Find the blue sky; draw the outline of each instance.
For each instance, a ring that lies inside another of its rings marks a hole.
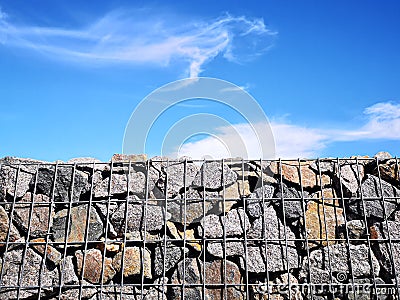
[[[54,161],[86,156],[107,160],[115,153],[121,152],[125,128],[130,116],[139,102],[155,89],[170,82],[188,77],[204,76],[223,79],[242,87],[256,99],[268,117],[275,137],[277,157],[317,157],[361,155],[373,155],[382,149],[398,156],[400,143],[400,1],[261,1],[248,3],[236,1],[142,1],[42,1],[0,1],[0,156],[10,155]],[[149,137],[147,152],[154,155],[167,129],[180,118],[195,113],[211,113],[222,117],[239,128],[243,122],[227,109],[200,100],[194,105],[173,107],[158,119]],[[200,135],[186,142],[185,154],[199,155],[210,150],[210,137]],[[219,128],[220,136],[227,135]]]

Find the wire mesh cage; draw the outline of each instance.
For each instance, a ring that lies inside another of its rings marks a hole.
[[[0,179],[0,299],[398,299],[400,274],[400,188],[398,159],[389,157],[303,160],[254,160],[232,159],[199,161],[186,158],[174,160],[158,157],[148,160],[135,156],[119,156],[107,163],[85,159],[80,159],[66,163],[48,163],[24,159],[6,158],[1,160]]]

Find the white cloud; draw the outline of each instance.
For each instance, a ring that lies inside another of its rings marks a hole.
[[[400,140],[400,104],[386,102],[382,102],[368,107],[364,110],[364,114],[367,118],[366,123],[358,128],[345,130],[341,129],[334,129],[312,128],[289,123],[281,120],[277,121],[272,121],[270,124],[275,139],[276,151],[276,157],[285,158],[314,158],[320,156],[322,150],[329,146],[329,143],[347,141],[358,141],[375,139],[392,140]],[[215,137],[210,137],[191,143],[187,143],[182,146],[178,155],[192,156],[190,157],[201,159],[204,155],[208,154],[217,159],[232,156],[231,154],[236,151],[231,145],[235,145],[239,140],[244,142],[247,149],[247,157],[256,159],[261,157],[259,151],[258,139],[254,134],[249,124],[237,124],[232,126],[240,134],[234,134],[232,128],[219,128],[219,134]],[[260,126],[265,126],[268,124],[257,124]],[[222,145],[220,141],[225,141]],[[228,145],[224,149],[223,145]]]
[[[4,18],[5,14],[0,10],[0,35],[2,42],[9,46],[20,47],[35,50],[58,59],[76,60],[80,62],[101,62],[106,63],[125,62],[137,64],[145,64],[149,63],[166,66],[175,60],[186,63],[190,77],[197,77],[205,64],[220,54],[230,61],[245,61],[265,52],[271,45],[276,32],[267,29],[262,19],[253,19],[228,15],[208,21],[194,20],[177,24],[176,20],[182,19],[178,16],[162,17],[149,17],[139,13],[134,13],[120,10],[111,12],[95,22],[82,28],[65,28],[26,26],[14,24]]]

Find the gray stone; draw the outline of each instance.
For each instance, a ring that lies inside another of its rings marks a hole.
[[[224,256],[224,250],[225,252],[226,257],[241,256],[245,256],[245,248],[244,241],[227,241],[225,245],[224,246],[222,242],[211,241],[207,243],[207,251],[212,255],[221,258],[225,257]]]
[[[161,247],[156,247],[155,251],[154,260],[154,273],[156,277],[159,277],[163,275],[163,272],[167,272],[171,269],[175,267],[179,261],[183,258],[183,253],[182,248],[175,246],[166,246],[164,255],[164,245],[161,245]],[[189,249],[185,248],[185,252],[189,251],[187,250]],[[165,271],[164,268],[164,264],[165,266]]]
[[[320,160],[319,162],[317,161],[312,162],[309,166],[309,167],[317,173],[321,172],[322,173],[333,173],[335,168],[335,162],[332,160],[328,161]]]
[[[34,176],[37,169],[37,165],[21,165],[19,169],[18,163],[17,165],[2,165],[0,171],[0,198],[6,199],[6,195],[17,198],[21,197],[29,190],[31,181]],[[18,175],[18,180],[16,179]]]
[[[21,299],[29,297],[37,296],[39,292],[39,288],[33,288],[27,289],[27,287],[34,286],[41,286],[41,296],[51,293],[59,283],[58,272],[57,267],[51,270],[44,264],[42,258],[31,249],[29,247],[24,255],[24,249],[19,249],[13,250],[4,254],[3,263],[3,271],[2,286],[11,286],[14,288],[5,288],[0,291],[0,299],[17,299],[18,287],[20,287],[19,296]]]
[[[267,200],[273,197],[274,191],[274,186],[264,185],[264,187],[260,187],[255,189],[253,193],[250,195],[249,199],[244,199],[245,202],[246,200],[246,210],[249,216],[255,218],[256,218],[260,217],[263,213],[262,205],[263,203],[263,193],[264,195],[264,203],[267,203],[271,200]],[[264,194],[263,192],[264,189]]]
[[[269,242],[265,248],[265,244],[257,247],[253,246],[247,246],[247,260],[245,256],[240,256],[240,265],[241,269],[245,271],[247,265],[247,271],[255,273],[262,273],[267,271],[271,272],[286,271],[289,269],[298,268],[300,267],[300,258],[295,248],[291,247],[286,247],[285,242],[275,243],[271,243]]]
[[[109,285],[105,285],[97,288],[97,293],[90,298],[90,300],[142,300],[141,291],[137,287],[128,285],[122,286],[115,284],[110,283]]]
[[[50,224],[50,228],[54,214],[54,205],[50,203],[51,199],[44,195],[39,194],[33,195],[29,192],[27,192],[20,201],[16,202],[14,208],[15,217],[14,219],[21,229],[26,233],[28,232],[28,227],[30,227],[30,237],[40,237],[46,235]]]
[[[225,163],[222,169],[222,162],[204,162],[199,172],[197,173],[193,182],[193,186],[200,187],[204,187],[208,189],[219,189],[223,187],[223,186],[227,186],[234,183],[237,179],[237,174],[229,168]]]
[[[248,218],[243,209],[240,208],[229,211],[225,216],[207,215],[201,222],[201,227],[199,227],[199,235],[203,237],[203,228],[204,230],[204,236],[207,238],[222,238],[224,235],[224,228],[225,230],[225,236],[229,237],[232,236],[239,236],[244,234],[244,232],[249,230],[251,225]]]
[[[336,163],[335,165],[334,182],[338,189],[339,190],[343,190],[344,196],[351,196],[356,195],[359,190],[360,186],[360,182],[364,176],[364,166],[359,162],[358,167],[354,160],[348,163],[341,164],[340,169],[338,167]]]
[[[7,213],[3,206],[0,206],[0,249],[1,248],[5,245],[7,241],[7,237],[9,238],[9,242],[14,242],[20,239],[21,238],[18,232],[18,231],[12,223],[11,224],[11,229],[10,226],[10,221]]]
[[[183,224],[186,222],[187,225],[194,223],[199,222],[203,216],[208,214],[214,207],[218,200],[212,199],[213,200],[204,199],[197,190],[191,188],[190,187],[186,193],[186,200],[183,194],[180,198],[175,198],[167,201],[167,210],[171,215],[171,221],[177,222]],[[160,205],[165,206],[165,202],[160,201]]]
[[[152,159],[152,166],[159,174],[159,178],[157,182],[157,186],[165,195],[165,191],[168,198],[173,198],[179,194],[181,190],[185,187],[189,187],[192,183],[198,171],[197,165],[190,161],[185,160],[185,158],[181,158],[180,160],[174,160],[168,161],[160,157],[157,158],[164,161],[156,161],[157,157]]]
[[[337,230],[338,234],[338,238],[342,239],[346,239],[345,243],[346,241],[347,243],[347,237],[350,239],[362,239],[362,238],[366,239],[365,235],[366,233],[366,228],[363,221],[361,220],[352,220],[347,222],[347,224],[342,224],[343,225],[338,226]],[[353,244],[357,243],[357,241],[351,241],[352,245]],[[346,230],[346,226],[347,225],[347,233]]]
[[[334,273],[340,272],[349,275],[351,270],[353,275],[356,277],[371,277],[373,272],[377,277],[380,269],[378,261],[366,245],[348,245],[344,243],[340,243],[324,247],[320,249],[310,252],[310,262],[309,266],[315,268],[327,271],[331,271]],[[371,254],[372,266],[370,265],[369,258],[370,253]],[[350,254],[348,250],[348,246],[350,250]],[[349,259],[351,256],[351,262]]]
[[[279,184],[279,189],[277,193],[276,198],[283,198],[275,201],[273,203],[276,208],[284,214],[286,218],[290,220],[293,219],[297,219],[301,218],[304,214],[302,204],[302,197],[301,193],[292,187],[288,187],[285,183]],[[308,197],[308,193],[304,192],[304,198]],[[290,200],[294,198],[296,200]],[[283,189],[283,194],[282,192]]]
[[[224,266],[222,260],[217,260],[209,262],[206,262],[204,266],[200,259],[193,258],[189,258],[180,262],[171,279],[172,283],[182,285],[183,283],[187,284],[202,284],[204,281],[206,285],[216,285],[212,288],[206,287],[205,292],[204,299],[216,300],[219,299],[245,299],[245,294],[244,289],[238,285],[243,283],[243,279],[237,265],[229,261],[226,261],[226,278],[224,278]],[[202,292],[202,286],[198,287],[185,287],[185,299],[203,299]],[[182,299],[182,287],[173,287],[172,292],[171,299]],[[230,286],[224,291],[224,281]],[[206,276],[203,278],[203,273]]]
[[[264,207],[264,212],[262,216],[258,218],[253,222],[249,231],[247,237],[253,239],[266,239],[274,241],[275,240],[287,240],[289,246],[295,247],[293,239],[296,239],[295,235],[290,228],[284,225],[277,215],[275,210],[272,206],[268,206],[266,203]],[[282,242],[285,243],[285,241]]]
[[[119,195],[128,193],[128,178],[129,176],[129,194],[136,194],[143,197],[146,193],[146,189],[149,193],[154,187],[154,182],[150,181],[148,186],[146,186],[146,177],[144,173],[139,171],[132,169],[128,176],[128,173],[121,173],[123,174],[113,173],[111,176],[112,180],[110,185],[110,177],[109,173],[104,179],[102,173],[103,172],[95,172],[93,181],[94,185],[93,190],[94,197],[105,197]]]
[[[71,166],[58,166],[56,176],[55,167],[53,166],[43,166],[39,168],[37,178],[37,183],[33,177],[30,184],[32,189],[36,186],[36,191],[51,198],[54,197],[54,201],[59,202],[75,202],[79,201],[81,195],[89,191],[90,190],[89,177],[86,173],[75,169]],[[55,186],[54,183],[55,178],[56,179]],[[54,185],[54,191],[52,190]],[[73,191],[71,190],[73,185]]]
[[[103,224],[94,207],[90,207],[90,216],[89,220],[87,219],[88,211],[88,204],[84,204],[68,209],[64,209],[60,211],[54,216],[52,229],[53,237],[55,242],[64,242],[66,237],[65,236],[67,228],[69,229],[66,240],[69,246],[80,246],[84,241],[97,241],[103,233]],[[86,240],[86,228],[88,225],[88,237]],[[77,242],[77,245],[73,244]]]
[[[125,222],[126,224],[126,232],[129,233],[140,231],[143,231],[146,227],[146,231],[154,231],[161,230],[165,224],[166,221],[170,218],[170,214],[165,212],[164,208],[158,205],[129,203],[126,210],[126,203],[122,203],[112,214],[110,218],[110,221],[113,225],[116,232],[121,236],[125,233]],[[125,220],[125,211],[126,213],[127,220]]]
[[[387,239],[386,241],[380,242],[372,243],[372,247],[377,258],[378,258],[382,268],[391,275],[394,270],[397,275],[397,280],[400,280],[400,246],[399,242],[392,242],[390,247],[388,238],[396,240],[400,238],[400,223],[392,221],[386,221],[388,222],[377,223],[370,227],[371,242],[377,239]]]
[[[363,197],[363,201],[359,198],[353,198],[346,202],[349,210],[352,213],[362,217],[364,216],[364,208],[367,217],[373,217],[383,219],[384,217],[389,218],[396,209],[399,201],[398,199],[385,199],[388,197],[400,197],[400,190],[394,187],[390,184],[384,181],[373,175],[368,174],[366,180],[362,183],[361,188],[362,193]],[[379,199],[383,196],[384,198],[385,196],[384,203],[382,203],[382,199]],[[381,184],[382,186],[383,195],[382,196],[381,189]]]

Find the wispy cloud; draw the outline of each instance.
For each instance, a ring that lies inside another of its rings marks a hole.
[[[107,63],[126,62],[136,64],[154,64],[162,66],[167,66],[176,61],[187,64],[187,72],[190,77],[197,77],[203,69],[204,65],[220,54],[229,61],[244,62],[254,58],[264,53],[270,48],[277,33],[267,28],[262,19],[252,19],[242,16],[237,17],[227,14],[221,17],[210,20],[193,20],[189,22],[176,23],[180,16],[170,17],[150,17],[130,11],[118,10],[110,12],[103,17],[92,23],[80,28],[39,27],[34,25],[21,25],[13,23],[10,17],[0,10],[0,42],[6,46],[23,48],[37,51],[57,59],[75,60],[79,62]]]
[[[347,141],[380,140],[400,140],[400,104],[389,102],[381,102],[366,108],[363,113],[366,118],[366,123],[356,129],[327,129],[306,127],[288,123],[283,120],[273,120],[270,125],[274,135],[276,148],[276,157],[287,158],[296,158],[300,157],[309,158],[317,157],[321,155],[322,150],[326,149],[331,143]],[[249,124],[238,124],[232,125],[239,134],[233,135],[231,130],[227,128],[218,128],[219,134],[191,143],[187,143],[181,146],[179,150],[179,155],[190,156],[194,158],[202,158],[206,153],[215,158],[221,158],[228,157],[236,149],[230,149],[224,145],[233,145],[240,139],[246,146],[248,150],[247,157],[252,158],[260,158],[258,142],[258,137],[254,135]]]

